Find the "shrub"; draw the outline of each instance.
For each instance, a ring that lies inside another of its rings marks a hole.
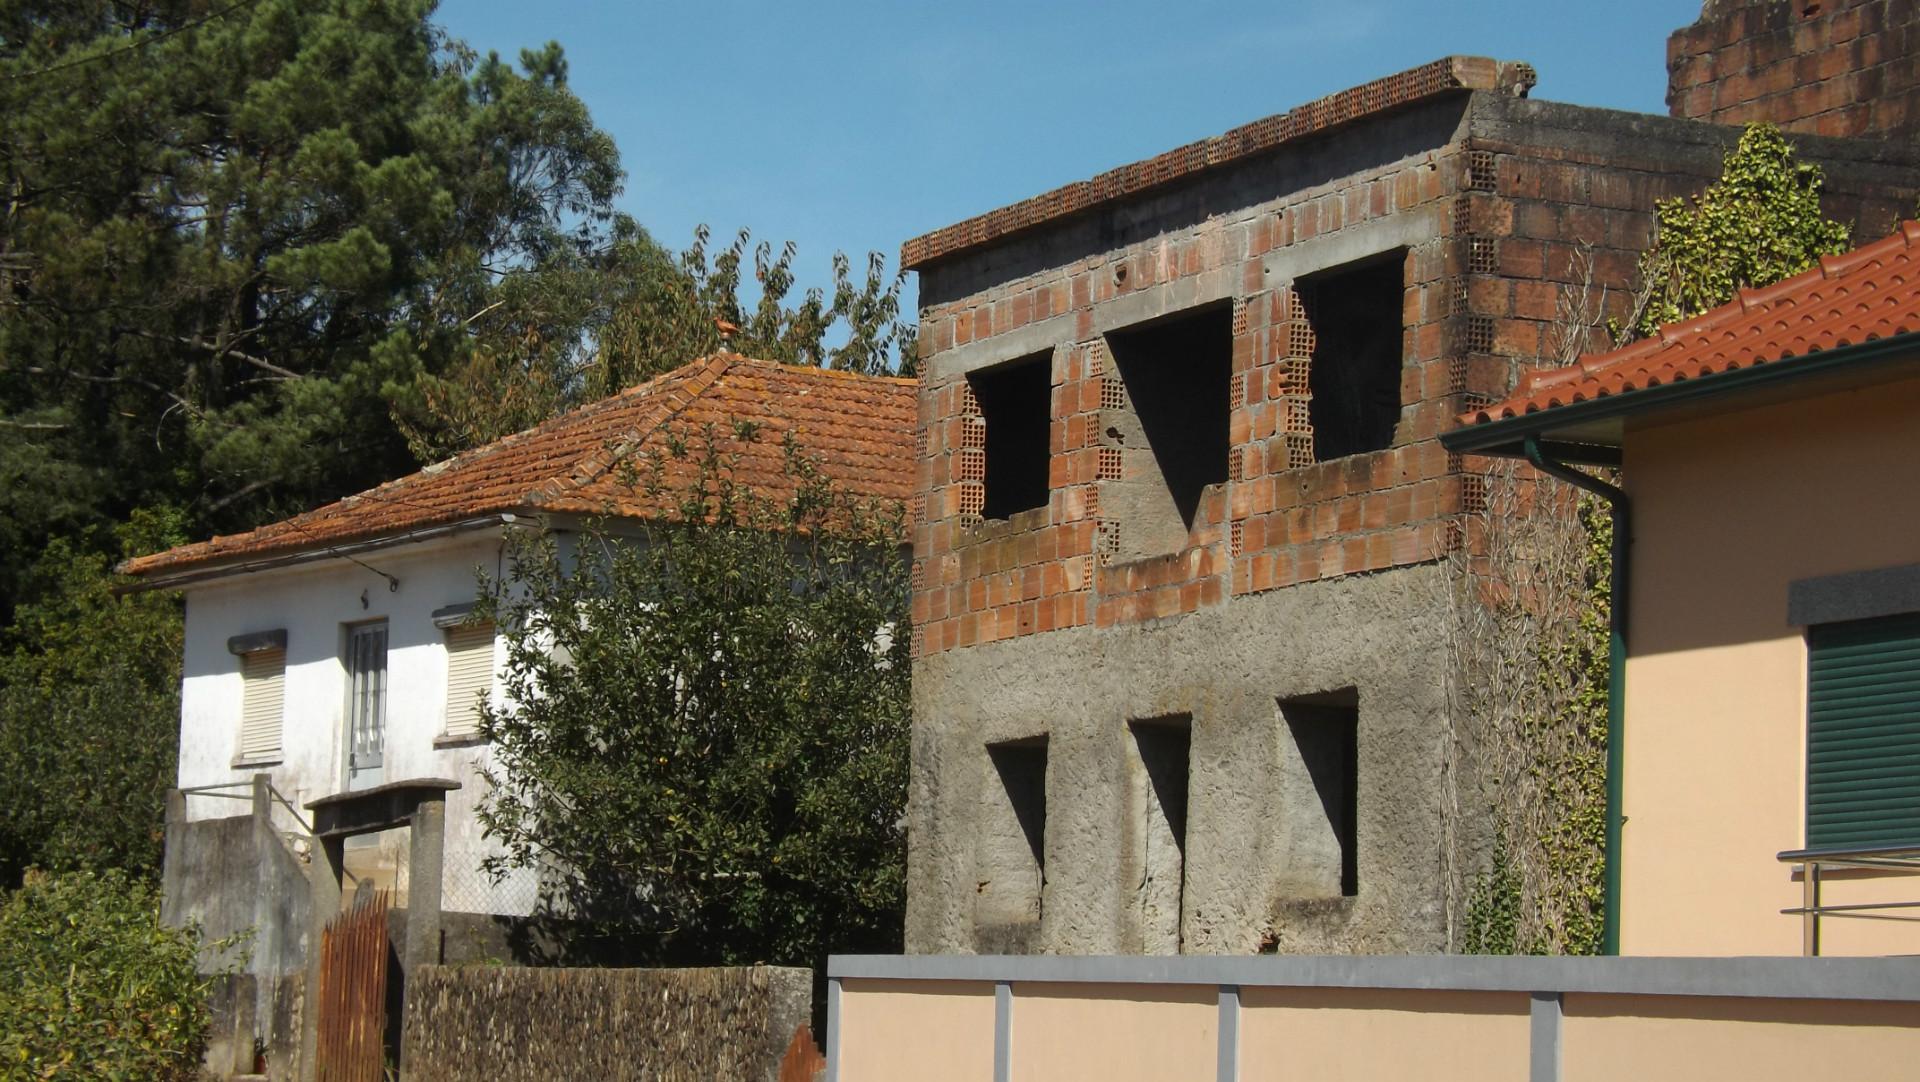
[[[0,1079],[190,1080],[197,1077],[209,1024],[207,1001],[210,980],[197,971],[198,930],[165,928],[158,922],[158,891],[117,871],[49,877],[35,873],[0,906]]]

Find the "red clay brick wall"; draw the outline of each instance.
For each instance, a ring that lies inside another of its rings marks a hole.
[[[924,654],[1058,628],[1136,622],[1193,612],[1239,593],[1434,559],[1445,542],[1442,518],[1459,509],[1459,480],[1434,438],[1456,415],[1461,365],[1447,361],[1448,252],[1440,235],[1408,253],[1405,311],[1409,348],[1418,358],[1404,370],[1403,417],[1392,449],[1299,468],[1305,357],[1312,339],[1290,285],[1269,286],[1261,262],[1270,251],[1357,223],[1442,203],[1454,195],[1463,163],[1450,155],[1254,208],[1235,221],[1213,220],[1186,234],[1108,253],[922,313],[922,350],[929,361],[951,349],[1068,312],[1074,316],[1074,333],[1054,354],[1049,506],[982,523],[984,464],[982,423],[964,377],[931,375],[923,386],[920,479],[928,500],[915,546],[915,647]],[[1207,489],[1186,547],[1172,554],[1122,562],[1116,555],[1120,519],[1101,516],[1102,485],[1127,478],[1140,449],[1103,445],[1102,411],[1126,408],[1125,392],[1093,321],[1093,307],[1132,291],[1227,268],[1238,272],[1241,288],[1233,299],[1232,449],[1227,482]]]
[[[1789,130],[1836,136],[1878,135],[1910,140],[1920,135],[1920,7],[1908,0],[1725,0],[1708,4],[1699,22],[1675,32],[1668,42],[1669,107],[1673,116],[1735,124],[1765,119]]]
[[[1597,138],[1583,110],[1520,102],[1493,131],[1394,168],[1312,189],[922,309],[919,481],[926,502],[915,535],[913,625],[916,656],[1062,628],[1136,623],[1178,616],[1274,588],[1432,561],[1458,545],[1459,514],[1485,497],[1436,439],[1463,410],[1506,393],[1518,368],[1549,356],[1557,304],[1588,261],[1614,315],[1622,314],[1658,200],[1696,192],[1718,173],[1723,145],[1690,137],[1665,145],[1635,127]],[[1230,458],[1225,482],[1207,489],[1185,549],[1158,558],[1122,559],[1118,533],[1127,523],[1102,509],[1103,488],[1131,480],[1144,448],[1111,446],[1102,414],[1129,406],[1094,318],[1095,306],[1166,282],[1233,280]],[[1302,385],[1313,336],[1291,282],[1269,281],[1263,256],[1392,215],[1423,215],[1427,229],[1406,250],[1401,418],[1390,449],[1311,463]],[[1052,358],[1050,493],[1048,506],[983,523],[985,427],[964,376],[939,363],[945,353],[1055,317],[1068,327]],[[1860,195],[1856,180],[1830,170],[1827,211],[1874,237],[1914,203],[1911,184]]]

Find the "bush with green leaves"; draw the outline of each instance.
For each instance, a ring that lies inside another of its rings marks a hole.
[[[0,889],[17,886],[28,867],[54,871],[121,868],[136,876],[157,877],[161,866],[165,792],[174,783],[179,724],[179,691],[182,624],[180,602],[169,594],[115,592],[126,581],[111,574],[107,556],[58,538],[44,549],[25,578],[35,598],[15,611],[15,624],[0,631]],[[177,534],[177,523],[163,516],[136,514],[134,522],[119,531],[124,552],[159,547]]]
[[[200,935],[194,930],[162,927],[158,918],[159,894],[154,887],[116,872],[81,873],[55,877],[34,874],[0,906],[0,1077],[8,1079],[87,1079],[168,1082],[197,1078],[209,1024],[207,1001],[210,980],[195,967]]]
[[[544,875],[543,904],[570,961],[633,964],[820,964],[828,952],[898,950],[903,919],[909,718],[908,582],[900,509],[861,506],[826,483],[790,443],[784,452],[793,498],[768,499],[738,484],[711,431],[676,446],[628,480],[666,494],[679,513],[625,534],[596,529],[563,540],[549,533],[515,543],[506,579],[489,584],[507,646],[507,708],[491,711],[485,723],[496,761],[481,821],[508,854],[495,867],[532,866]]]

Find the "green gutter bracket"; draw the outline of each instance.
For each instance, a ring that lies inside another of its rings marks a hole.
[[[1624,818],[1622,812],[1624,727],[1624,687],[1628,606],[1628,576],[1631,540],[1631,504],[1625,491],[1550,456],[1538,434],[1527,434],[1523,444],[1526,460],[1536,469],[1608,501],[1612,526],[1610,579],[1608,718],[1606,757],[1605,829],[1602,913],[1602,953],[1611,956],[1620,954],[1621,856]]]

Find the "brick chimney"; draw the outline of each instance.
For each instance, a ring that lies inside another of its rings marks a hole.
[[[1734,124],[1764,119],[1791,131],[1838,136],[1882,137],[1910,141],[1920,135],[1920,6],[1912,0],[1707,0],[1698,22],[1674,32],[1668,40],[1669,104],[1671,116]]]

